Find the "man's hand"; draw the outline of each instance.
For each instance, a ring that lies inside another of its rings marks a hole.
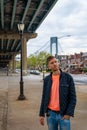
[[[44,118],[45,117],[41,116],[39,122],[40,120],[40,124],[43,125],[44,125]]]
[[[63,119],[68,119],[66,120],[70,119],[71,116],[68,115],[64,115],[62,119],[65,120]]]

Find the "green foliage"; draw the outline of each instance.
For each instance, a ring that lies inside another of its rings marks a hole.
[[[46,60],[47,58],[50,54],[46,52],[41,52],[37,55],[33,54],[28,57],[27,60],[27,67],[33,69],[38,69],[42,71],[43,67],[43,63],[45,68],[46,68]]]
[[[84,72],[87,72],[87,68],[84,68]]]
[[[20,68],[20,62],[19,60],[16,64],[16,67],[17,69]]]
[[[35,67],[36,63],[36,59],[37,60],[35,56],[34,55],[30,55],[27,59],[27,66],[29,67],[33,66],[31,67]]]

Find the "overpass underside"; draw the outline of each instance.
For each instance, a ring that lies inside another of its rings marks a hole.
[[[22,68],[24,73],[26,73],[27,67],[27,47],[26,45],[28,40],[32,38],[36,38],[37,37],[37,33],[35,33],[35,32],[42,22],[43,22],[45,18],[56,3],[59,0],[0,0],[0,67],[6,67],[8,64],[9,68],[12,64],[12,69],[14,73],[15,69],[15,56],[21,52],[21,47],[20,36],[18,30],[17,25],[20,21],[24,23],[25,25],[25,27],[23,35],[23,44],[22,42],[23,53],[22,57],[23,61],[23,66]]]

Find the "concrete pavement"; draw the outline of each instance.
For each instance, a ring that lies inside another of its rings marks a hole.
[[[18,101],[17,99],[19,95],[19,87],[20,89],[19,83],[20,79],[19,75],[12,75],[8,76],[0,76],[0,130],[36,130],[47,130],[47,126],[46,121],[44,126],[41,126],[39,123],[39,115],[38,117],[40,104],[41,99],[42,89],[42,77],[38,76],[32,76],[32,75],[24,77],[24,95],[26,96],[26,100],[22,101]],[[75,113],[75,117],[71,119],[71,124],[72,130],[87,130],[87,85],[76,85],[77,97],[77,104]]]

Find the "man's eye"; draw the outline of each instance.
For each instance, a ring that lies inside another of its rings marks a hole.
[[[53,64],[53,62],[50,63]]]

